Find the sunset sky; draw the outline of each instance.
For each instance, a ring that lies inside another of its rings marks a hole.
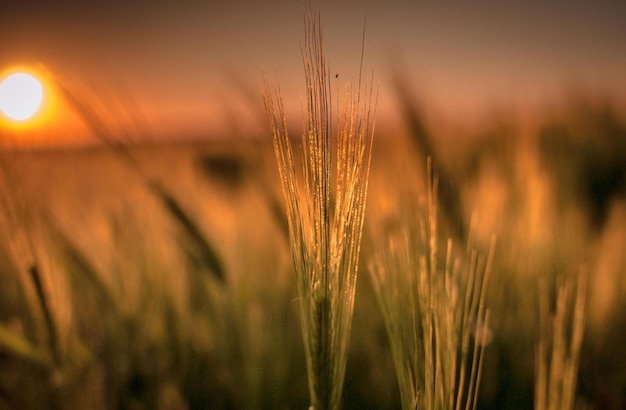
[[[0,13],[0,73],[17,66],[40,70],[91,101],[106,118],[119,118],[122,111],[155,136],[245,132],[265,125],[259,115],[263,72],[272,79],[276,69],[291,111],[300,113],[304,86],[299,44],[303,31],[303,1],[284,0],[258,1],[158,1],[56,2],[23,0],[2,5]],[[422,99],[443,112],[468,116],[492,105],[510,101],[526,103],[557,95],[572,86],[624,98],[626,91],[626,6],[623,1],[486,1],[460,5],[422,0],[313,0],[313,7],[321,10],[326,49],[332,71],[344,79],[357,74],[363,25],[367,14],[365,69],[374,69],[381,93],[379,122],[394,117],[393,90],[389,73],[394,66],[409,74]],[[81,134],[80,120],[67,113],[60,102],[46,130],[57,139],[64,133]]]

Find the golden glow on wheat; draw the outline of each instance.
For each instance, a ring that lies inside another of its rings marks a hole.
[[[307,95],[307,110],[308,120],[302,133],[302,174],[297,173],[291,139],[288,135],[282,94],[277,82],[273,93],[269,83],[265,80],[264,101],[272,134],[287,211],[290,242],[298,286],[298,293],[307,364],[312,409],[339,409],[347,359],[347,352],[353,309],[373,139],[375,102],[372,108],[372,85],[361,87],[361,74],[357,84],[346,83],[341,109],[333,110],[329,78],[330,70],[323,52],[321,23],[318,15],[307,9],[305,13],[305,38],[302,49]]]
[[[0,84],[0,111],[6,116],[13,120],[20,121],[25,121],[32,117],[40,108],[43,98],[43,87],[40,81],[30,74],[20,72],[7,76]]]

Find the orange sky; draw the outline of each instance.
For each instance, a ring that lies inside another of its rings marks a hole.
[[[105,2],[54,2],[25,0],[2,6],[0,17],[0,71],[19,65],[40,69],[92,103],[106,121],[113,119],[121,123],[116,127],[141,128],[149,136],[170,138],[192,134],[246,133],[265,126],[259,101],[263,69],[270,78],[277,69],[288,106],[294,114],[300,112],[303,87],[299,40],[302,36],[302,1],[173,2],[169,1]],[[312,3],[321,8],[327,54],[333,71],[345,79],[357,73],[363,22],[367,13],[365,69],[373,68],[381,85],[379,123],[394,119],[393,90],[389,73],[393,64],[407,73],[423,100],[436,110],[458,117],[473,114],[495,104],[510,102],[532,102],[555,96],[571,85],[596,92],[609,93],[621,98],[626,97],[626,6],[620,1],[511,2],[489,0],[476,5],[454,6],[419,0],[322,0]],[[77,116],[61,106],[45,128],[37,130],[51,141],[80,139],[87,131]]]

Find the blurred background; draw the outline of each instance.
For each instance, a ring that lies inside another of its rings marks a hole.
[[[44,112],[37,120],[19,125],[0,120],[0,408],[104,409],[307,408],[308,397],[305,366],[283,204],[272,145],[261,97],[263,77],[280,80],[293,137],[299,138],[306,98],[299,42],[303,39],[303,3],[285,0],[268,2],[110,2],[95,4],[25,1],[3,6],[0,16],[0,73],[25,67],[44,83]],[[422,1],[319,1],[325,44],[334,90],[358,75],[365,24],[363,78],[373,75],[380,92],[364,240],[344,398],[345,408],[400,408],[400,399],[387,338],[366,267],[388,233],[411,224],[426,186],[426,158],[431,157],[439,179],[439,203],[442,237],[451,239],[460,258],[469,242],[485,253],[492,235],[498,239],[487,301],[492,316],[478,408],[532,408],[541,280],[548,282],[553,303],[555,286],[583,270],[588,274],[585,330],[577,389],[578,407],[620,409],[626,407],[626,372],[624,319],[626,227],[626,52],[626,6],[616,1],[513,4],[491,1],[475,6],[454,6]]]
[[[134,109],[134,119],[151,135],[167,138],[231,134],[234,128],[243,133],[265,132],[265,119],[258,116],[258,101],[263,75],[273,79],[276,70],[292,116],[302,115],[303,75],[299,44],[303,37],[303,1],[275,0],[267,2],[235,1],[224,4],[202,1],[166,2],[132,2],[112,1],[101,3],[26,1],[5,5],[0,19],[1,69],[22,66],[38,69],[66,86],[92,91],[105,106],[123,105],[126,110]],[[400,121],[390,73],[401,70],[427,102],[428,111],[446,118],[445,122],[466,125],[486,113],[508,107],[530,108],[561,97],[564,90],[579,89],[598,94],[610,93],[622,106],[626,85],[623,73],[626,63],[623,47],[626,30],[622,21],[626,10],[622,2],[606,0],[590,3],[585,1],[514,4],[489,1],[479,5],[445,5],[427,1],[399,0],[390,1],[320,0],[312,5],[321,11],[326,41],[325,46],[333,75],[344,81],[358,74],[363,28],[366,24],[364,66],[367,76],[373,69],[382,91],[378,111],[379,124]],[[58,111],[46,128],[49,134],[47,146],[69,141],[85,142],[82,129],[72,113]],[[116,114],[107,120],[122,121]]]

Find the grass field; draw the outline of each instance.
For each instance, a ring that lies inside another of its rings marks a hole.
[[[358,77],[342,91],[335,74],[336,91],[324,54],[319,16],[305,11],[305,39],[302,48],[306,89],[305,130],[289,130],[279,84],[265,80],[263,100],[270,127],[254,136],[130,143],[130,130],[109,129],[99,106],[58,84],[59,92],[98,139],[95,146],[71,149],[0,150],[0,408],[15,409],[340,409],[505,409],[567,410],[575,408],[623,409],[626,405],[626,373],[624,317],[626,226],[626,124],[613,103],[578,94],[528,121],[527,113],[499,111],[470,132],[450,131],[427,117],[402,76],[392,78],[402,125],[380,122],[373,138],[377,96],[374,83]]]
[[[0,259],[0,408],[40,409],[111,408],[288,408],[303,409],[309,405],[306,365],[280,184],[269,132],[258,138],[135,145],[127,147],[136,164],[131,166],[116,150],[102,146],[77,150],[1,152],[2,222]],[[427,191],[426,154],[432,157],[438,180],[439,257],[446,258],[446,240],[452,239],[451,260],[461,260],[469,246],[486,256],[493,235],[497,238],[485,300],[490,312],[489,324],[477,322],[470,326],[472,345],[478,340],[485,345],[477,408],[542,409],[536,396],[542,382],[548,393],[567,395],[567,387],[553,385],[569,367],[574,371],[575,401],[578,407],[620,409],[626,405],[626,372],[624,319],[626,223],[625,175],[626,153],[626,125],[609,105],[586,99],[572,100],[528,130],[512,119],[495,118],[474,136],[439,135],[404,95],[406,130],[396,135],[376,134],[373,150],[368,201],[343,396],[343,408],[401,408],[401,399],[391,346],[368,268],[389,239],[415,225]],[[572,341],[582,324],[580,359]],[[400,275],[419,275],[409,266]],[[578,280],[580,271],[587,279],[585,288]],[[409,248],[409,253],[421,254],[425,250]]]

